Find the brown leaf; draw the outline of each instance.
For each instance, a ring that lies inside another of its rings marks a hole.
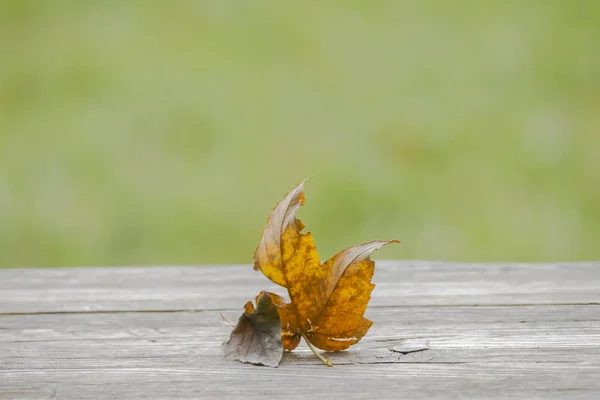
[[[333,351],[342,350],[356,343],[366,334],[372,323],[363,316],[370,298],[370,294],[375,285],[370,282],[374,272],[374,263],[369,257],[372,252],[390,243],[399,241],[374,241],[351,247],[343,250],[321,265],[312,234],[302,232],[304,225],[295,216],[295,212],[305,201],[303,189],[304,180],[278,202],[268,218],[260,244],[255,253],[254,270],[260,269],[270,280],[287,288],[291,303],[287,303],[279,295],[268,293],[273,302],[278,308],[282,324],[282,335],[285,350],[294,350],[302,336],[313,350],[313,345],[323,350]],[[328,365],[328,361],[316,353]]]
[[[230,339],[222,345],[223,356],[249,363],[277,367],[282,357],[283,351],[281,332],[281,323],[277,309],[270,297],[264,293],[256,298],[257,308],[255,309],[251,302],[247,302],[244,307],[245,311],[240,317],[237,324],[231,333]]]
[[[289,321],[296,320],[295,306],[286,302],[284,298],[274,293],[262,291],[256,298],[258,299],[261,296],[266,293],[271,299],[273,303],[278,309],[279,315],[281,320]],[[302,336],[298,336],[294,331],[290,330],[290,326],[286,322],[286,326],[282,325],[282,331],[281,333],[283,346],[285,350],[290,351],[296,348],[300,341]]]

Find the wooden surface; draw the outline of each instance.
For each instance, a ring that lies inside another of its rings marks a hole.
[[[329,354],[336,367],[325,368],[304,344],[285,356],[279,368],[259,367],[222,359],[219,346],[228,336],[230,328],[221,323],[220,312],[234,321],[241,313],[243,304],[263,289],[285,293],[249,266],[85,268],[77,269],[0,269],[0,399],[135,399],[262,398],[388,398],[411,399],[499,398],[600,399],[600,263],[512,264],[462,264],[441,262],[382,261],[377,263],[373,296],[366,315],[375,322],[366,337],[349,351]]]

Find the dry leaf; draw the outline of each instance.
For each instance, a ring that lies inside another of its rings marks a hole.
[[[255,310],[251,302],[246,303],[244,312],[240,317],[237,324],[232,331],[230,339],[222,345],[223,354],[227,358],[232,358],[248,363],[264,365],[272,367],[277,367],[282,357],[283,349],[281,334],[281,323],[277,308],[274,304],[269,296],[264,294],[258,296],[256,301],[257,305]]]
[[[303,337],[315,354],[330,366],[330,362],[316,352],[313,346],[329,351],[343,350],[356,343],[366,334],[373,322],[363,317],[374,286],[371,281],[374,271],[374,263],[369,257],[372,252],[390,243],[399,241],[375,241],[352,247],[343,250],[321,265],[312,234],[302,232],[304,225],[295,215],[296,210],[304,203],[303,181],[278,202],[268,218],[261,241],[254,255],[254,270],[260,269],[270,280],[288,289],[290,304],[276,294],[269,293],[273,302],[278,308],[282,324],[282,340],[285,349],[292,351]]]

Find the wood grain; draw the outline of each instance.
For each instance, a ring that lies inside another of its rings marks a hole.
[[[211,310],[237,308],[264,288],[283,294],[283,290],[248,266],[73,268],[55,269],[0,269],[0,313],[122,311]],[[373,281],[377,284],[370,306],[423,305],[566,304],[598,302],[600,289],[600,263],[510,264],[466,264],[447,262],[406,261],[378,261]]]
[[[278,288],[247,266],[179,267],[0,270],[0,399],[122,399],[273,398],[384,398],[447,399],[461,398],[600,399],[600,263],[514,264],[462,264],[438,262],[387,262],[379,262],[376,270],[377,286],[366,315],[375,322],[366,337],[349,351],[329,354],[336,367],[324,368],[303,343],[296,352],[286,353],[279,368],[256,367],[222,359],[219,348],[231,329],[221,322],[220,311],[232,320],[238,318],[244,303],[263,288]],[[405,354],[400,351],[420,347],[429,349]]]

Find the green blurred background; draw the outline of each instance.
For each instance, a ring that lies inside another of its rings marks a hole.
[[[401,239],[403,243],[380,251],[375,258],[436,259],[475,261],[535,261],[600,259],[600,3],[596,1],[305,1],[44,1],[0,0],[0,267],[233,263],[250,263],[265,220],[276,201],[303,178],[316,175],[306,186],[307,204],[299,214],[315,237],[323,260],[343,247],[375,239]]]

